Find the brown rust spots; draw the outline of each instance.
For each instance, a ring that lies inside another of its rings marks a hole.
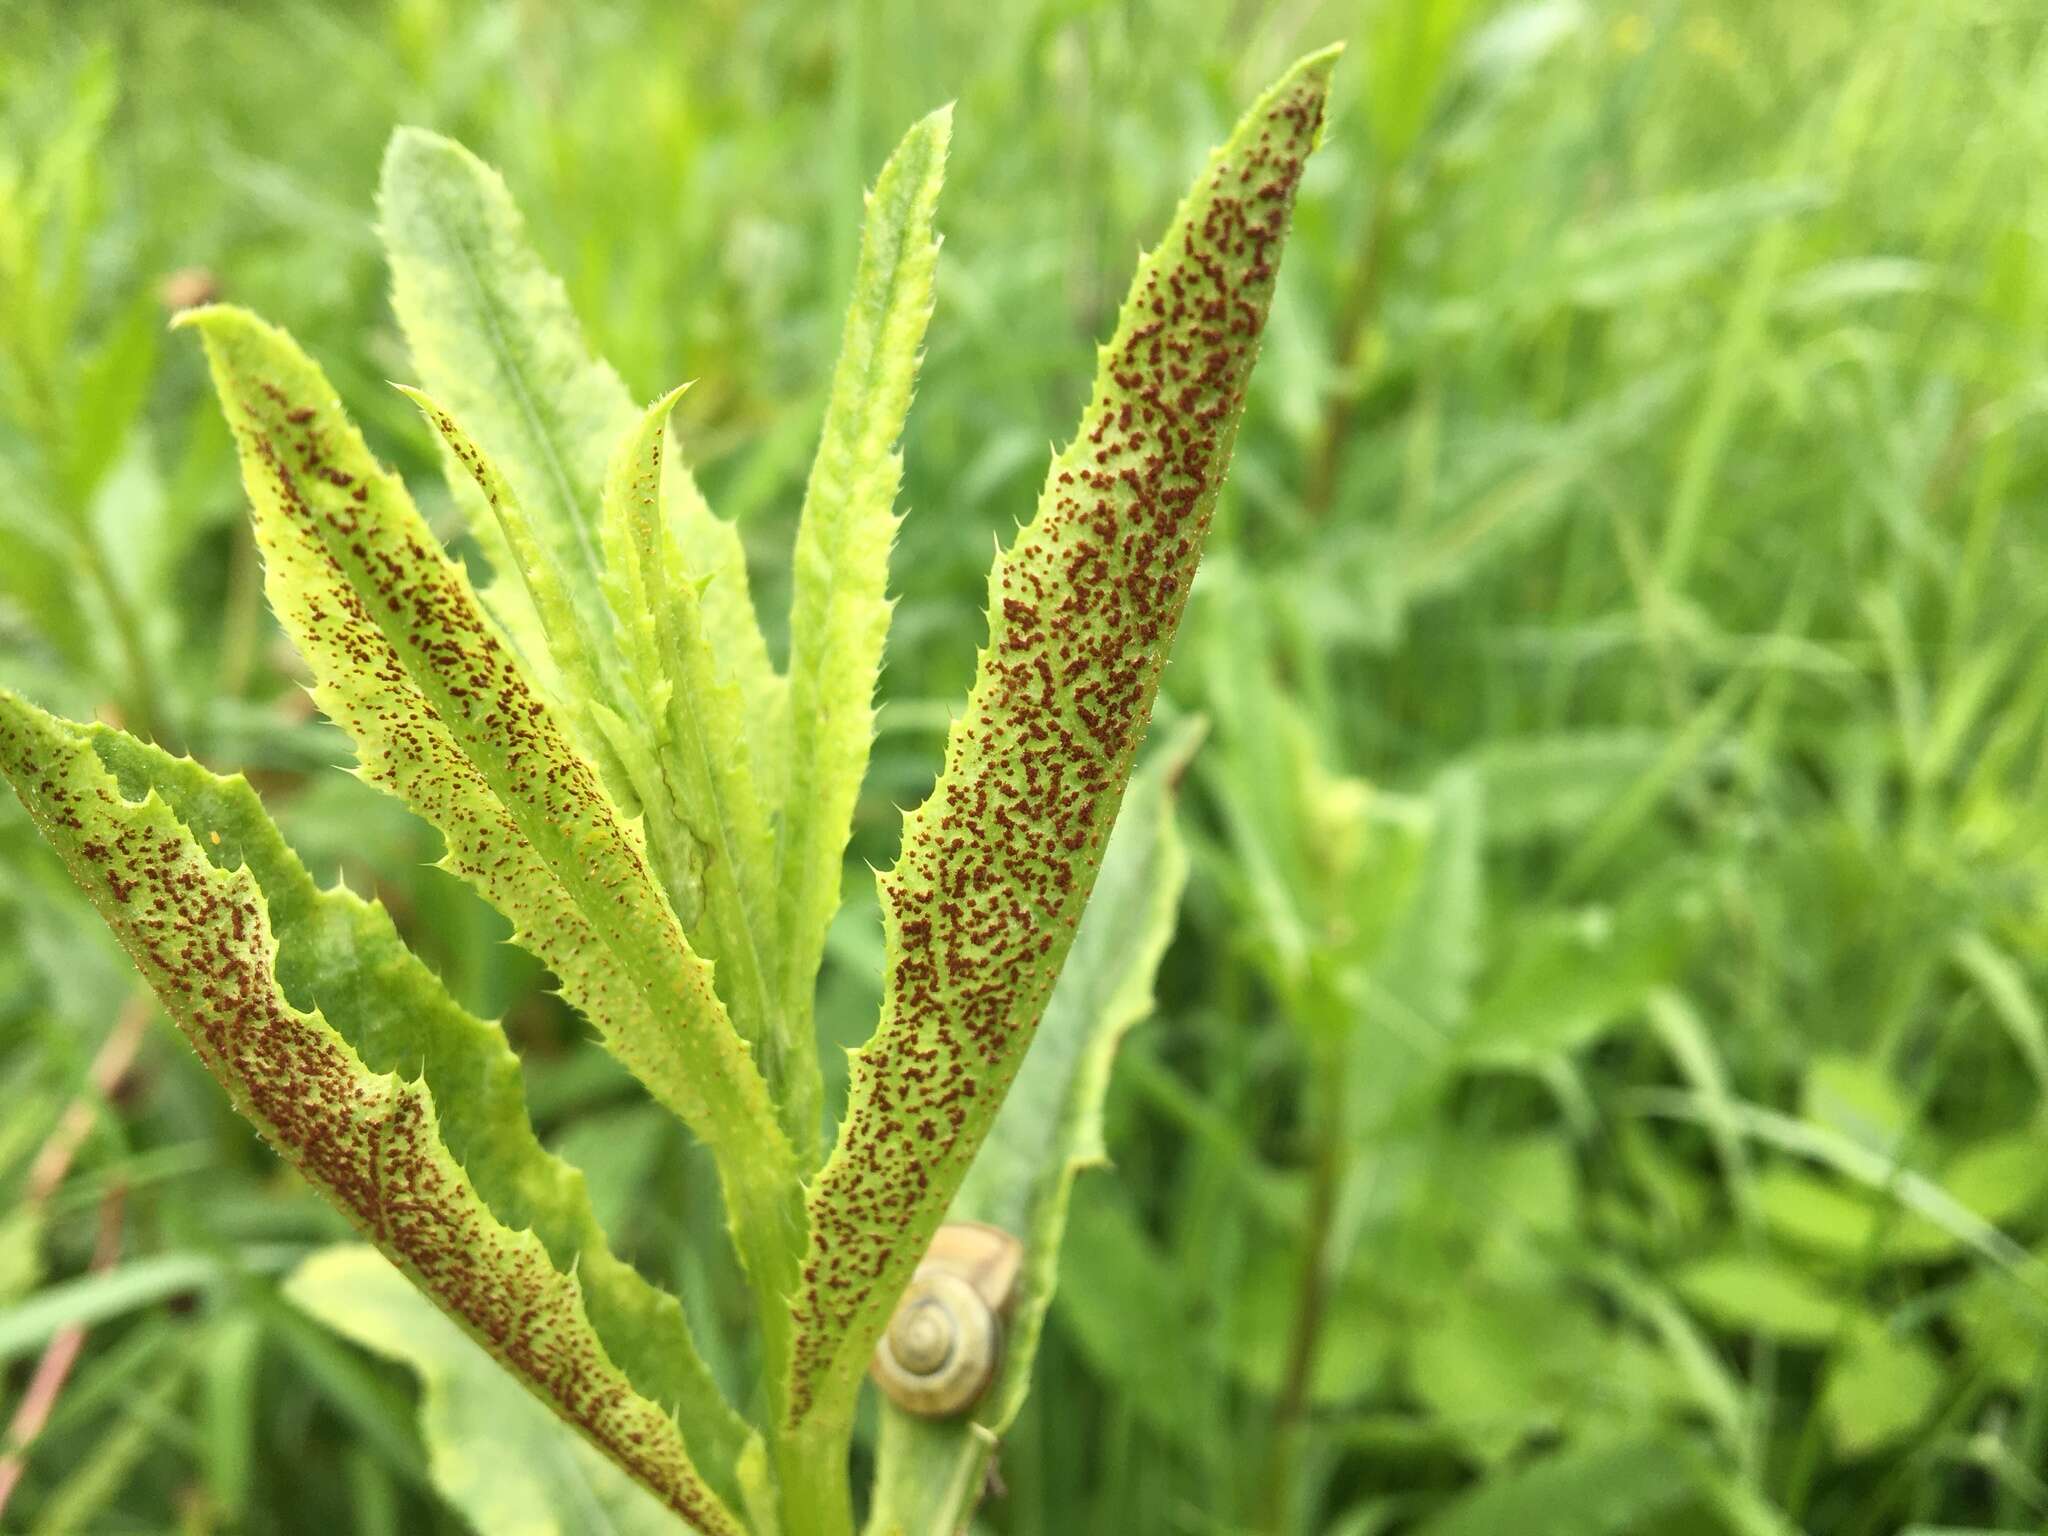
[[[337,1204],[360,1229],[503,1362],[686,1519],[708,1533],[737,1533],[738,1526],[696,1475],[669,1415],[633,1391],[591,1332],[576,1279],[555,1269],[538,1237],[500,1227],[442,1143],[424,1086],[371,1073],[322,1018],[292,1009],[275,979],[276,943],[256,882],[245,870],[218,867],[158,797],[126,802],[85,741],[0,695],[0,762],[37,824],[59,851],[192,1046],[265,1138]]]
[[[401,797],[443,832],[449,864],[512,919],[516,938],[558,974],[566,997],[591,1019],[620,1058],[715,1149],[763,1139],[763,1168],[774,1162],[776,1130],[763,1083],[713,990],[710,967],[689,949],[635,836],[484,615],[460,567],[439,549],[397,478],[381,468],[341,413],[325,378],[287,337],[250,317],[226,312],[200,320],[226,414],[238,440],[273,608],[314,671],[318,703],[355,739],[364,776]]]
[[[861,1058],[839,1149],[814,1186],[788,1416],[801,1420],[824,1393],[850,1391],[872,1336],[963,1176],[1021,1059],[1077,923],[1147,719],[1228,459],[1302,163],[1319,134],[1327,60],[1265,101],[1190,196],[1161,246],[1142,265],[1077,438],[1054,462],[1038,514],[996,566],[986,648],[966,713],[950,733],[945,770],[931,797],[907,819],[901,860],[880,881],[892,953],[885,1020]]]

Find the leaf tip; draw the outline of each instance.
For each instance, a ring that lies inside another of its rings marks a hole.
[[[949,145],[957,100],[949,100],[926,115],[917,125],[917,129],[930,135],[938,149],[943,153]]]
[[[239,310],[237,306],[218,303],[211,303],[182,309],[171,316],[166,327],[171,330],[197,329],[203,335]]]
[[[436,418],[444,412],[437,402],[421,388],[392,380],[386,380],[387,385],[412,403],[428,421],[430,425],[435,424]]]
[[[423,165],[432,160],[460,160],[468,156],[468,152],[456,141],[423,126],[403,124],[395,127],[387,143],[382,164],[382,175],[387,182],[395,173]]]

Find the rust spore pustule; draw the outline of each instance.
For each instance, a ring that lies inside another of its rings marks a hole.
[[[555,1269],[537,1237],[500,1228],[441,1142],[432,1103],[421,1083],[371,1073],[324,1020],[291,1007],[276,979],[277,944],[257,881],[222,850],[201,843],[157,795],[129,802],[92,752],[87,731],[50,722],[33,731],[10,709],[0,712],[0,768],[21,788],[23,801],[193,1047],[265,1137],[345,1212],[353,1223],[509,1367],[703,1531],[736,1533],[737,1528],[703,1490],[665,1411],[634,1393],[584,1325],[577,1281]]]
[[[1272,291],[1276,258],[1305,159],[1317,140],[1330,61],[1314,60],[1257,107],[1181,208],[1162,245],[1144,260],[1076,438],[1054,461],[1037,515],[998,562],[991,578],[988,641],[968,708],[949,734],[946,767],[932,796],[906,819],[902,857],[879,881],[892,952],[885,1020],[859,1058],[841,1146],[810,1192],[811,1237],[799,1296],[788,1418],[800,1421],[824,1392],[850,1391],[871,1338],[849,1337],[908,1276],[1013,1076],[1075,929],[1147,721],[1228,459]]]
[[[324,376],[287,337],[249,316],[196,315],[242,458],[273,608],[314,671],[318,703],[355,739],[364,776],[405,800],[443,832],[447,864],[498,906],[626,1063],[732,1165],[731,1126],[742,1123],[776,1136],[764,1086],[713,990],[710,966],[688,949],[639,843],[479,605],[463,570],[440,550],[398,478],[380,466],[342,413]],[[621,977],[658,978],[658,985],[622,984]]]

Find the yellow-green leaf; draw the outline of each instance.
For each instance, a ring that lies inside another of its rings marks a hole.
[[[356,741],[362,775],[403,799],[444,834],[447,864],[511,918],[517,939],[542,959],[617,1056],[710,1147],[719,1164],[738,1247],[764,1299],[789,1290],[801,1213],[793,1197],[793,1161],[758,1071],[713,988],[710,966],[691,949],[649,864],[643,843],[478,606],[464,571],[439,548],[399,480],[372,457],[318,369],[283,333],[236,309],[192,310],[180,322],[198,326],[241,457],[272,606],[314,673],[316,700]]]
[[[1302,167],[1318,140],[1334,50],[1306,58],[1269,89],[1209,161],[1155,250],[1142,260],[1075,440],[1055,457],[1037,512],[991,571],[988,639],[964,713],[949,733],[945,767],[930,797],[906,819],[901,859],[880,881],[887,939],[885,1011],[874,1038],[856,1055],[848,1110],[835,1149],[809,1190],[810,1246],[794,1308],[797,1331],[787,1418],[829,1423],[849,1413],[876,1337],[964,1177],[1022,1060],[1079,922],[1147,720],[1234,442]]]
[[[1124,1035],[1152,1011],[1154,976],[1172,936],[1187,873],[1187,855],[1177,826],[1174,787],[1193,743],[1186,734],[1136,775],[1104,857],[1102,874],[1034,1043],[948,1217],[983,1222],[1018,1235],[1026,1252],[1019,1293],[1007,1322],[1000,1374],[971,1417],[925,1424],[884,1401],[870,1531],[956,1530],[983,1485],[985,1460],[1024,1404],[1046,1315],[1056,1289],[1070,1193],[1080,1171],[1107,1163],[1100,1120],[1115,1055]]]
[[[592,1323],[594,1311],[609,1316],[611,1338],[638,1353],[649,1389],[683,1387],[678,1403],[730,1459],[720,1480],[731,1486],[744,1431],[718,1401],[676,1311],[609,1256],[579,1185],[533,1143],[501,1043],[485,1039],[398,943],[382,914],[344,893],[318,893],[241,782],[221,780],[105,729],[61,722],[0,691],[0,769],[192,1046],[244,1115],[388,1257],[536,1394],[703,1532],[737,1532],[741,1527],[694,1461],[672,1412],[642,1393]]]
[[[608,474],[605,495],[605,590],[619,647],[655,738],[661,782],[643,797],[658,810],[651,820],[702,850],[702,910],[691,934],[698,951],[716,967],[720,991],[742,1036],[752,1042],[772,1096],[786,1115],[792,1100],[784,1090],[793,1056],[777,999],[774,843],[749,759],[743,701],[715,665],[698,587],[684,563],[676,533],[666,518],[662,492],[665,428],[678,390],[654,404],[623,436]],[[814,1127],[785,1120],[793,1144],[805,1144],[817,1134]],[[817,1115],[816,1095],[804,1095],[811,1121]],[[800,1052],[815,1075],[815,1051]]]
[[[293,1302],[357,1345],[410,1367],[421,1381],[420,1425],[435,1486],[475,1531],[491,1536],[677,1536],[674,1516],[519,1391],[473,1343],[434,1312],[398,1271],[367,1247],[348,1245],[317,1252],[289,1276],[283,1290]]]
[[[789,688],[789,752],[781,796],[780,915],[784,938],[782,981],[793,1039],[810,1053],[801,1083],[809,1101],[800,1110],[816,1133],[819,1091],[812,1026],[812,993],[828,927],[840,904],[844,854],[873,736],[873,702],[892,606],[886,595],[889,558],[899,520],[894,505],[903,465],[897,446],[908,412],[923,338],[932,309],[939,242],[932,226],[950,137],[951,111],[945,107],[913,125],[889,160],[868,199],[859,263],[819,447],[809,478],[793,554]]]

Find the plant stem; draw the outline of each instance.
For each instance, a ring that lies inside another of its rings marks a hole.
[[[1322,1332],[1328,1311],[1331,1241],[1339,1191],[1344,1177],[1344,1054],[1340,1047],[1319,1064],[1312,1107],[1313,1165],[1294,1314],[1283,1377],[1276,1402],[1263,1523],[1272,1536],[1280,1536],[1296,1527],[1297,1486]]]
[[[136,734],[172,751],[179,745],[168,736],[158,710],[159,693],[155,673],[134,612],[121,590],[99,539],[88,530],[78,538],[83,563],[108,612],[127,675],[119,695],[128,717],[124,724]]]
[[[72,1101],[31,1163],[24,1200],[31,1209],[45,1205],[61,1183],[93,1123],[100,1105],[114,1094],[126,1076],[155,1008],[147,999],[137,998],[125,1006],[94,1059],[88,1073],[89,1089]],[[0,1513],[4,1511],[26,1470],[26,1454],[47,1423],[83,1349],[88,1331],[82,1324],[61,1328],[48,1342],[5,1433],[4,1454],[0,1454]],[[127,1185],[116,1179],[100,1198],[96,1242],[88,1267],[92,1275],[111,1271],[120,1254]]]
[[[1312,521],[1321,521],[1331,512],[1343,456],[1362,386],[1360,377],[1370,323],[1377,310],[1391,228],[1392,212],[1389,179],[1383,176],[1375,188],[1352,280],[1343,299],[1336,326],[1338,376],[1325,407],[1303,492],[1303,507]]]
[[[848,1459],[851,1423],[820,1423],[812,1420],[777,1435],[775,1455],[781,1492],[782,1518],[781,1536],[852,1536],[853,1528]]]

